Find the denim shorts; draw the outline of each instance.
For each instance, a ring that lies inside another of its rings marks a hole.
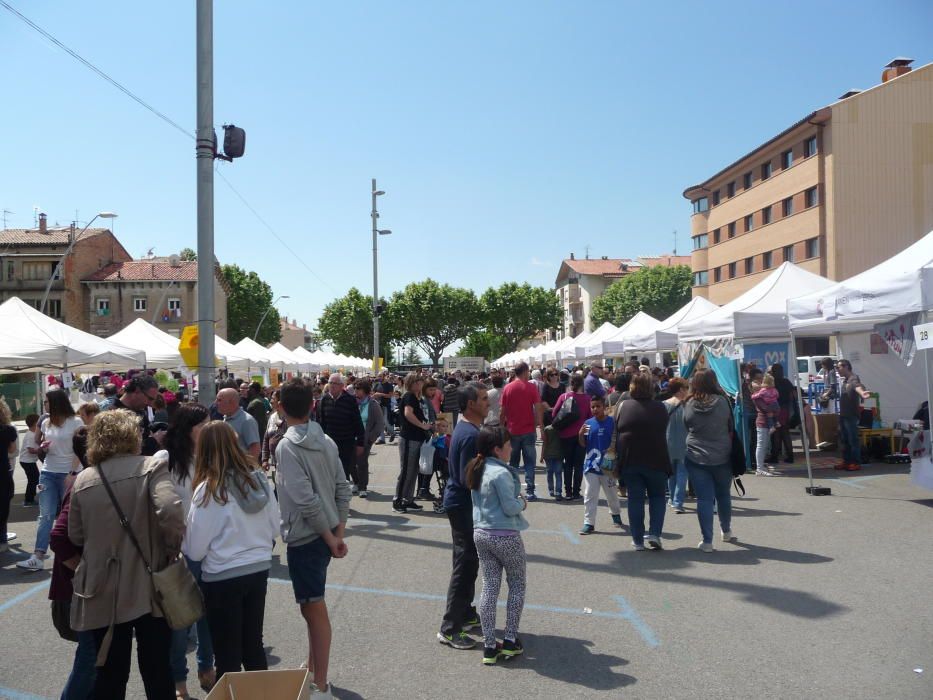
[[[288,546],[286,552],[289,572],[292,583],[296,601],[299,605],[324,600],[327,569],[332,557],[329,546],[320,537],[310,542],[297,546]]]

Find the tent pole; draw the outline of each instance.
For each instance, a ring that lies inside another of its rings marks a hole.
[[[809,441],[802,397],[802,390],[800,386],[799,373],[797,369],[796,340],[794,333],[790,330],[790,336],[791,340],[790,345],[792,361],[791,368],[794,378],[794,383],[797,389],[798,409],[801,421],[801,434],[805,455],[809,484],[808,493],[815,496],[814,488],[812,468],[809,445]]]

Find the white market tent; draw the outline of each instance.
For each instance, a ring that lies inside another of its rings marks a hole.
[[[258,362],[242,349],[215,335],[215,354],[223,358],[226,369],[238,372],[248,372],[266,370],[270,367],[270,362]]]
[[[636,353],[673,351],[677,348],[677,328],[679,324],[687,322],[706,315],[720,307],[703,297],[695,297],[671,316],[659,322],[657,326],[625,334],[625,353],[631,352]]]
[[[552,340],[545,343],[529,348],[528,355],[530,360],[537,363],[544,362],[547,355],[551,353],[558,345],[559,341],[555,340]]]
[[[145,353],[93,335],[59,322],[43,314],[17,297],[13,297],[0,305],[0,372],[40,372],[67,369],[78,369],[85,371],[103,367],[127,369],[142,367],[145,361]]]
[[[680,323],[677,328],[679,343],[717,339],[724,339],[740,341],[753,340],[788,340],[789,334],[787,320],[787,300],[792,297],[819,291],[832,285],[832,281],[803,269],[789,262],[784,262],[763,280],[746,292],[730,302],[707,314]]]
[[[299,361],[301,367],[308,367],[302,370],[303,371],[315,372],[321,369],[321,365],[319,361],[315,359],[314,355],[309,351],[303,347],[299,347],[292,351],[293,356]]]
[[[592,332],[585,332],[575,337],[568,337],[561,339],[553,349],[547,352],[544,360],[556,360],[559,364],[562,360],[569,359],[575,359],[575,346],[578,344],[585,344],[593,334]]]
[[[616,331],[601,339],[594,338],[589,341],[585,353],[587,358],[593,357],[622,356],[627,348],[627,338],[634,334],[646,332],[656,327],[660,321],[646,313],[640,311],[620,327]]]
[[[619,329],[608,321],[605,322],[589,335],[582,335],[577,337],[571,348],[568,348],[568,355],[578,360],[583,360],[586,356],[586,352],[588,347],[596,344],[615,333]]]
[[[251,338],[245,337],[235,344],[234,348],[247,357],[252,365],[256,367],[275,368],[284,371],[284,363],[274,358],[267,349],[259,344]]]
[[[184,362],[178,348],[180,339],[163,331],[141,318],[137,318],[123,329],[108,337],[108,340],[130,348],[144,352],[146,367],[160,369],[177,369],[184,366]]]
[[[283,363],[285,367],[286,371],[297,371],[306,372],[310,371],[310,363],[306,361],[302,361],[294,355],[294,352],[290,350],[279,342],[276,342],[265,349],[274,359]]]

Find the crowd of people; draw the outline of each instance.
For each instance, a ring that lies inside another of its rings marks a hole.
[[[268,668],[262,638],[267,583],[276,538],[284,542],[290,579],[309,642],[306,666],[313,677],[312,697],[330,697],[328,674],[331,628],[324,598],[329,561],[348,555],[345,533],[352,499],[369,497],[369,458],[375,445],[397,442],[399,468],[392,508],[398,513],[420,512],[426,500],[449,519],[453,564],[437,641],[458,650],[475,648],[470,630],[481,629],[484,665],[523,654],[519,625],[524,603],[526,558],[521,532],[529,526],[523,513],[538,499],[537,480],[543,475],[549,499],[566,503],[583,500],[581,535],[596,533],[600,493],[605,497],[612,527],[622,528],[622,498],[634,550],[663,550],[662,532],[667,509],[681,515],[689,492],[695,496],[702,552],[714,552],[714,516],[723,542],[737,540],[730,519],[736,428],[732,404],[710,369],[699,369],[688,381],[634,359],[607,375],[599,362],[581,370],[515,368],[471,375],[412,372],[401,378],[386,372],[363,379],[325,371],[313,379],[292,379],[273,389],[254,382],[224,380],[210,407],[167,393],[145,372],[75,409],[60,386],[47,391],[44,414],[26,417],[27,431],[20,445],[6,405],[0,398],[0,473],[0,532],[4,532],[13,490],[12,469],[17,451],[28,481],[23,506],[39,506],[38,528],[32,556],[16,565],[27,571],[42,571],[51,550],[55,555],[50,593],[54,628],[78,645],[62,698],[124,698],[135,636],[139,669],[148,698],[188,698],[187,643],[196,636],[197,683],[209,690],[225,672]],[[795,390],[777,364],[766,371],[744,366],[741,400],[747,402],[751,433],[746,445],[755,456],[757,475],[772,476],[779,450],[794,459],[789,437]],[[190,628],[171,629],[149,578],[182,556],[203,595],[203,617]],[[847,361],[838,362],[841,421],[849,418],[866,392]],[[496,639],[496,606],[504,571],[509,586],[504,635]],[[845,469],[858,462],[857,447],[846,447]],[[473,605],[479,570],[484,576],[478,608]]]

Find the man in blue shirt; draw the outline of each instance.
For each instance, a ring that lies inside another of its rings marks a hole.
[[[476,438],[489,409],[487,389],[481,382],[470,382],[458,388],[458,400],[461,417],[453,432],[449,452],[449,476],[444,495],[444,506],[451,526],[453,546],[453,563],[447,598],[446,609],[437,640],[456,649],[471,649],[476,643],[464,633],[480,625],[478,614],[472,605],[479,562],[473,539],[472,499],[469,488],[465,486],[465,472],[467,464],[476,456]]]
[[[603,370],[602,365],[598,363],[594,363],[590,368],[589,372],[584,379],[584,392],[592,398],[600,398],[605,396],[606,390],[603,386],[600,380]]]

